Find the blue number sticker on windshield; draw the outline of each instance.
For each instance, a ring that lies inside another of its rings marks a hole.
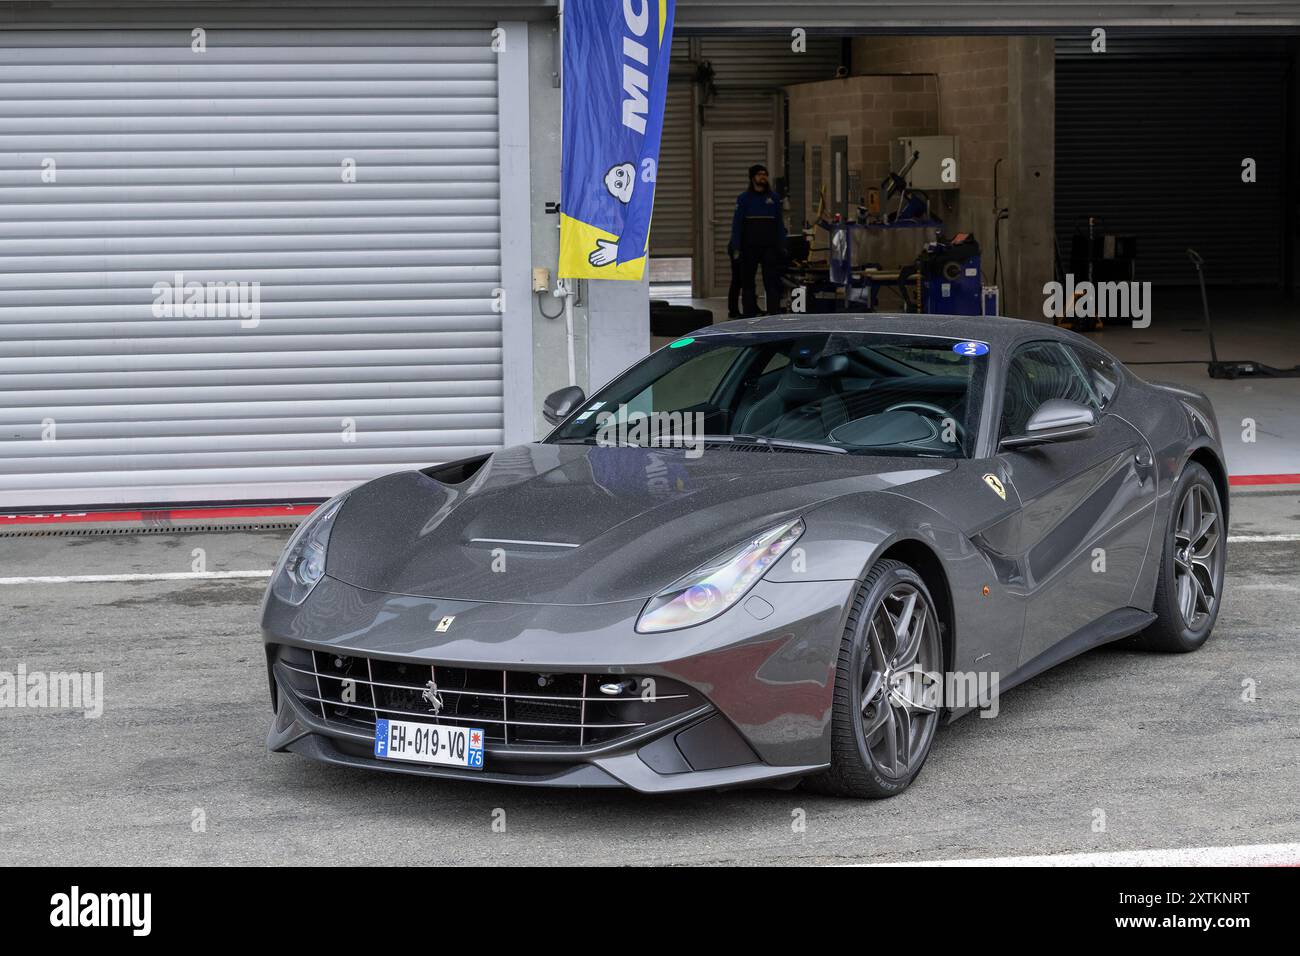
[[[982,342],[970,341],[956,343],[951,350],[962,356],[981,356],[987,354],[989,350],[988,345]]]

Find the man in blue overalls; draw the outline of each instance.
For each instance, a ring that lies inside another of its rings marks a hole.
[[[785,265],[785,249],[786,231],[782,213],[782,198],[770,188],[767,167],[757,164],[749,168],[750,187],[738,197],[731,233],[729,250],[734,262],[738,257],[744,316],[753,316],[759,314],[755,291],[755,280],[758,267],[762,267],[767,313],[774,314],[781,312],[782,276]]]

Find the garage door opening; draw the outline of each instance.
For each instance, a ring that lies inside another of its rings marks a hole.
[[[675,40],[651,245],[651,298],[720,322],[729,315],[731,217],[751,163],[764,163],[781,195],[791,263],[786,270],[780,311],[986,311],[1072,325],[1133,361],[1191,362],[1209,357],[1190,247],[1202,253],[1223,347],[1240,354],[1274,355],[1280,365],[1300,361],[1300,324],[1294,302],[1300,256],[1297,43],[1294,37],[1216,37],[1152,33],[1110,36],[1104,56],[1092,51],[1090,35],[808,36],[804,53],[794,52],[790,34],[728,36],[680,33]],[[1123,281],[1149,296],[1143,313],[1098,317],[1069,314],[1049,302],[1053,283],[1070,290],[1090,277],[1094,283]],[[924,193],[923,203],[904,216],[889,185],[900,174],[906,190]],[[847,256],[833,246],[837,218],[851,241]],[[656,344],[680,330],[661,323]],[[910,171],[902,168],[918,149],[922,156]],[[848,269],[830,276],[837,255]],[[761,279],[754,294],[765,307]]]

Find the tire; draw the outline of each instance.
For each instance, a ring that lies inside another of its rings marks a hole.
[[[1162,652],[1185,653],[1195,651],[1207,641],[1213,629],[1222,600],[1222,591],[1226,565],[1226,530],[1223,526],[1223,509],[1218,489],[1208,471],[1198,463],[1189,462],[1184,468],[1175,487],[1171,512],[1165,530],[1153,605],[1156,620],[1134,640],[1134,646]],[[1212,522],[1199,510],[1196,530],[1189,529],[1192,516],[1188,501],[1199,502],[1201,508],[1212,508],[1214,513]],[[1195,536],[1189,543],[1184,543],[1189,533]],[[1188,615],[1189,595],[1192,612]]]
[[[942,675],[943,666],[940,622],[933,601],[922,579],[911,567],[899,561],[885,560],[874,565],[858,590],[848,616],[837,665],[833,701],[830,767],[804,781],[810,789],[834,795],[879,799],[893,796],[905,790],[919,773],[929,753],[941,714],[941,683],[926,679],[922,674]],[[885,628],[903,620],[906,611],[907,639],[899,661],[899,634]],[[863,703],[874,684],[873,705]],[[908,740],[905,758],[901,741]],[[877,624],[873,641],[872,622]]]

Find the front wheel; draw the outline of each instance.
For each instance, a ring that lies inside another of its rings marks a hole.
[[[1173,507],[1165,533],[1153,608],[1158,618],[1136,640],[1137,645],[1154,650],[1184,653],[1196,650],[1209,638],[1220,608],[1226,563],[1226,530],[1218,489],[1208,471],[1199,464],[1189,461],[1180,476],[1174,492]]]
[[[861,585],[848,617],[837,668],[832,719],[831,760],[830,768],[808,779],[811,788],[838,795],[883,799],[901,793],[916,777],[929,753],[940,716],[943,666],[938,617],[926,585],[911,567],[896,560],[877,562]]]

